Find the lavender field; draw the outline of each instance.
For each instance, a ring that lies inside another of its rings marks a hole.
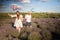
[[[32,18],[32,27],[30,29],[29,27],[27,28],[25,24],[25,22],[23,22],[24,27],[22,29],[20,35],[15,28],[14,26],[13,28],[14,19],[16,18],[4,18],[6,17],[2,18],[0,16],[0,40],[60,40],[60,18],[38,18],[40,17],[36,18],[38,17]]]

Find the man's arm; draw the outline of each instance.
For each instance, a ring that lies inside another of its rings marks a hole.
[[[26,17],[28,16],[25,15],[24,21],[26,21]]]

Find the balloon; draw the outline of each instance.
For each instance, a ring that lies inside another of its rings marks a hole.
[[[12,8],[13,10],[17,10],[17,6],[15,5],[13,5]]]
[[[12,4],[12,8],[14,11],[18,9],[22,10],[22,9],[25,7],[20,5],[14,4]]]

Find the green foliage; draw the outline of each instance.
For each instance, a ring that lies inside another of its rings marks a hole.
[[[46,30],[43,30],[42,34],[43,40],[51,40],[52,36],[50,32]]]
[[[51,27],[47,28],[52,32],[55,32],[56,30],[55,26],[56,26],[51,20],[49,23],[48,21],[48,25]]]
[[[0,19],[4,19],[2,18],[6,19],[4,18],[9,18],[8,14],[6,13],[0,13]]]
[[[59,24],[60,20],[57,20],[55,24],[55,28],[56,28],[55,32],[58,34],[60,34],[60,22]]]
[[[32,17],[35,18],[60,18],[60,13],[32,13]],[[0,19],[3,18],[10,18],[8,15],[8,13],[0,13]],[[26,13],[20,13],[23,15],[24,18]],[[12,14],[16,14],[14,13],[9,13]]]
[[[40,27],[42,30],[47,30],[47,26],[43,24],[41,24]]]
[[[56,14],[52,13],[48,15],[50,18],[59,18],[59,16],[60,14],[54,13]]]
[[[32,12],[32,17],[35,18],[60,18],[60,14],[58,13],[35,13],[33,14]]]
[[[26,32],[25,32],[21,34],[20,38],[23,39],[27,39],[28,36]]]
[[[8,38],[6,37],[4,37],[3,40],[8,40]]]
[[[36,28],[37,26],[37,24],[36,23],[32,23],[32,27]]]
[[[30,33],[32,30],[31,28],[27,27],[26,30],[26,32]]]
[[[19,32],[15,30],[16,31],[11,30],[13,31],[10,31],[10,35],[15,36],[13,37],[18,37],[20,33]]]
[[[41,36],[39,33],[40,32],[31,32],[29,36],[28,35],[28,40],[41,40],[42,37]]]

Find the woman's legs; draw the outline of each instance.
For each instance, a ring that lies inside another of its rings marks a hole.
[[[20,34],[21,28],[21,27],[16,27],[16,29]]]

